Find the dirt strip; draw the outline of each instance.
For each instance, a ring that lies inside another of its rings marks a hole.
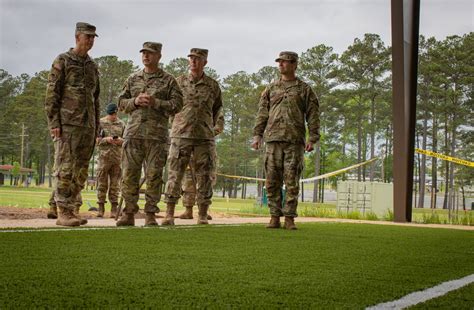
[[[32,209],[8,207],[0,207],[0,229],[19,228],[59,228],[56,224],[56,220],[46,218],[47,209]],[[464,230],[474,231],[474,226],[455,225],[433,224],[397,223],[385,221],[374,221],[345,219],[302,217],[297,217],[296,223],[314,222],[321,223],[353,223],[377,225],[390,225],[410,227],[419,227]],[[222,213],[211,213],[213,219],[210,224],[224,225],[227,224],[233,225],[244,224],[264,224],[269,221],[269,217],[240,217],[233,215],[229,215]],[[114,219],[108,218],[96,218],[96,212],[81,212],[81,216],[88,218],[89,224],[80,227],[114,227],[116,223]],[[189,220],[175,219],[175,225],[196,225],[197,213],[194,220]],[[138,214],[136,218],[136,226],[144,226],[143,214]],[[161,222],[160,217],[157,222]],[[106,212],[107,217],[109,212]]]

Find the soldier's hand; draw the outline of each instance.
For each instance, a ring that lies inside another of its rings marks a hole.
[[[140,93],[135,99],[135,105],[139,106],[140,107],[147,107],[149,102],[149,96],[145,93]]]
[[[260,149],[260,148],[262,145],[262,137],[260,136],[254,136],[253,139],[253,143],[252,141],[251,147],[256,150]]]
[[[107,143],[114,143],[113,138],[114,137],[109,136],[104,138],[105,139]]]
[[[305,151],[308,152],[310,152],[314,150],[314,144],[311,142],[307,142],[305,147]]]
[[[50,131],[50,133],[53,139],[54,138],[59,138],[61,135],[61,129],[59,128],[52,128]]]
[[[146,95],[145,99],[146,98],[148,103],[147,106],[154,106],[155,104],[155,99],[154,97],[147,94],[144,95]]]

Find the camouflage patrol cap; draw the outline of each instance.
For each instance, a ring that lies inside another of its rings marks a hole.
[[[298,62],[298,54],[294,52],[288,51],[282,51],[281,53],[280,51],[279,57],[274,61],[277,62],[281,60],[292,61]]]
[[[200,57],[204,59],[205,60],[207,60],[208,54],[208,50],[206,49],[196,48],[192,48],[189,53],[188,57],[193,56]]]
[[[140,51],[140,52],[147,51],[157,53],[161,53],[162,48],[162,44],[157,42],[145,42],[144,44],[143,42],[143,47]]]
[[[95,31],[96,31],[96,27],[95,26],[88,23],[82,22],[77,22],[76,25],[76,33],[82,33],[90,35],[94,35],[94,36],[98,37],[98,36]]]

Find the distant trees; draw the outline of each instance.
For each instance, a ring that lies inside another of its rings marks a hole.
[[[321,117],[321,140],[316,147],[316,151],[306,156],[305,177],[318,175],[378,156],[384,159],[366,167],[362,167],[352,173],[358,180],[378,180],[389,183],[393,177],[391,165],[393,160],[391,101],[391,51],[377,34],[366,34],[361,38],[357,38],[340,55],[334,52],[332,47],[320,44],[310,48],[301,54],[298,66],[298,76],[311,85],[319,98]],[[473,144],[473,121],[474,33],[461,36],[450,36],[440,41],[433,38],[420,37],[416,147],[471,160],[474,154]],[[0,164],[20,162],[20,137],[22,125],[25,124],[24,163],[25,167],[37,167],[39,183],[44,183],[51,170],[53,150],[43,108],[48,71],[42,71],[31,77],[25,74],[15,77],[0,68],[0,133]],[[263,153],[253,151],[249,148],[260,94],[267,85],[279,77],[277,67],[266,66],[254,73],[238,72],[221,78],[213,68],[206,68],[206,73],[221,83],[224,104],[225,130],[217,139],[219,173],[263,177]],[[422,155],[416,155],[416,181],[419,194],[417,204],[421,206],[425,204],[424,197],[427,190],[431,193],[431,205],[435,206],[441,190],[445,208],[452,210],[458,200],[456,194],[473,185],[474,174],[473,169]],[[120,60],[115,56],[104,56],[96,59],[100,72],[102,111],[108,102],[115,102],[125,79],[138,68],[129,60]],[[218,178],[217,186],[226,195],[237,197],[239,190],[241,198],[246,196],[246,182],[233,179]],[[177,58],[162,66],[167,71],[177,77],[188,72],[188,59]],[[315,184],[314,201],[324,201],[323,190],[326,184],[320,182]],[[348,176],[344,174],[329,179],[331,184]]]

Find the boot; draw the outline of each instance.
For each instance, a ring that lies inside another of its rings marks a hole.
[[[153,226],[158,226],[158,224],[156,220],[155,213],[153,212],[146,212],[145,215],[145,225],[146,227]]]
[[[101,219],[104,215],[105,209],[104,203],[98,203],[99,208],[98,212],[97,217],[101,217]]]
[[[297,230],[297,228],[294,222],[294,218],[292,217],[285,216],[285,222],[284,227],[288,230]]]
[[[50,206],[50,208],[47,214],[47,218],[50,219],[57,219],[58,215],[57,208],[56,206]]]
[[[271,216],[271,220],[270,220],[269,224],[267,224],[266,228],[281,228],[280,221],[280,217],[276,216]]]
[[[120,219],[116,222],[116,226],[135,226],[135,221],[134,214],[132,213],[123,213]]]
[[[84,225],[88,223],[88,220],[84,218],[81,217],[79,213],[80,206],[78,206],[74,208],[74,214],[80,221],[80,225]]]
[[[207,215],[207,219],[210,220],[212,220],[213,219],[211,215],[208,213]]]
[[[118,207],[118,203],[112,203],[111,211],[110,216],[110,218],[115,218],[116,216],[117,211]]]
[[[183,213],[178,217],[181,219],[193,219],[193,206],[185,206],[186,209],[184,213]]]
[[[63,226],[80,226],[80,221],[74,214],[73,210],[68,208],[60,207],[59,208],[59,212],[57,222],[56,220],[56,225]]]
[[[173,226],[174,224],[174,218],[175,204],[173,203],[167,203],[166,215],[164,220],[161,223],[162,226]],[[191,209],[191,215],[192,213],[192,207]]]
[[[203,204],[198,206],[199,209],[198,218],[197,224],[208,224],[208,220],[207,216],[208,216],[207,212],[209,207],[209,205],[207,205]]]

